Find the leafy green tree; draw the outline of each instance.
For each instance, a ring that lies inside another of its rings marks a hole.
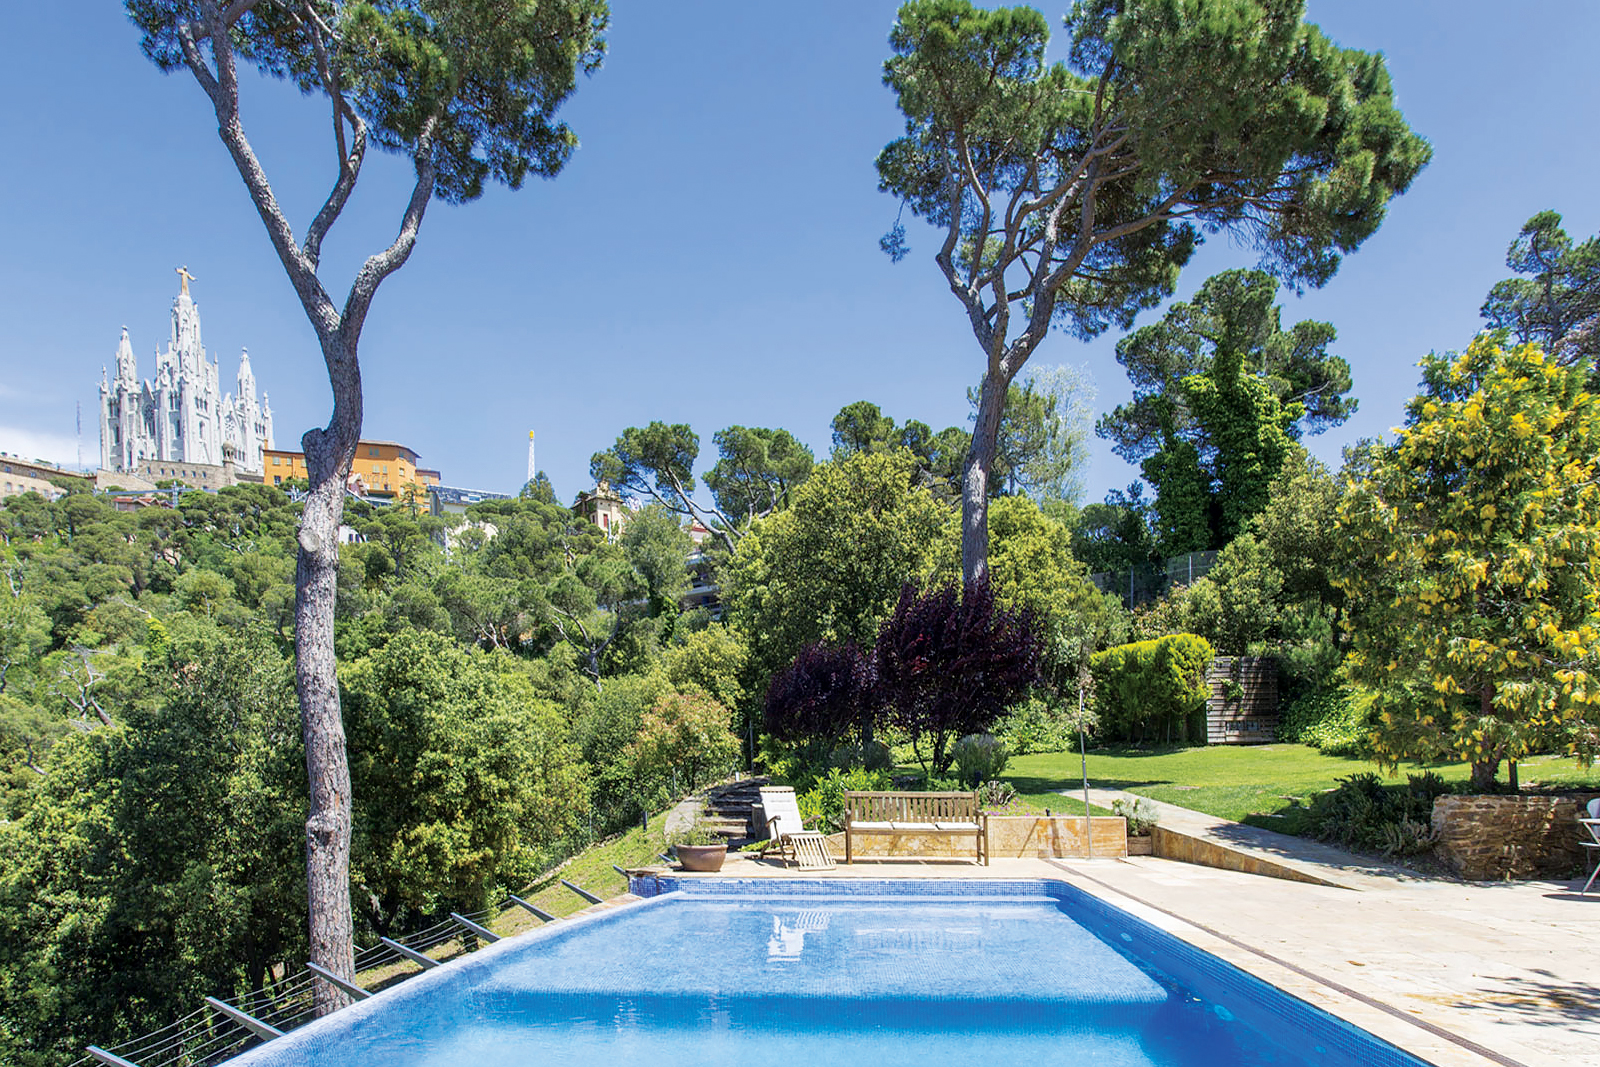
[[[306,834],[312,959],[344,979],[354,978],[349,891],[350,791],[335,672],[334,617],[344,487],[362,429],[362,392],[357,346],[377,287],[409,258],[430,200],[464,203],[480,197],[489,178],[517,189],[529,174],[555,177],[577,144],[574,133],[554,115],[575,89],[577,74],[598,68],[608,14],[605,0],[511,0],[496,5],[491,18],[475,0],[395,0],[381,4],[315,0],[256,3],[249,0],[126,0],[125,8],[143,34],[143,52],[165,72],[187,68],[210,100],[220,133],[321,347],[334,399],[329,425],[307,431],[301,441],[311,479],[298,534],[296,625],[298,691],[304,718],[311,805]],[[242,61],[329,100],[337,168],[331,191],[301,236],[292,229],[241,121],[238,63]],[[364,260],[340,306],[318,277],[323,241],[341,215],[359,179],[369,143],[409,156],[416,176],[393,242]],[[343,1006],[349,998],[331,984],[317,983],[318,1014]]]
[[[831,423],[832,437],[832,458],[838,460],[860,453],[885,452],[897,447],[906,447],[912,451],[903,439],[894,419],[883,414],[878,405],[863,400],[848,404],[835,415]]]
[[[719,453],[719,460],[704,478],[722,512],[737,521],[741,528],[787,505],[792,492],[808,478],[814,465],[814,458],[809,449],[786,430],[733,426],[717,432],[713,438]]]
[[[1082,479],[1089,462],[1088,434],[1095,391],[1086,371],[1069,365],[1037,368],[1027,373],[1019,387],[1013,382],[1002,417],[993,473],[1007,494],[1025,493],[1041,501],[1075,502],[1083,493]],[[981,390],[968,390],[975,413],[981,398]]]
[[[960,459],[970,444],[970,435],[959,427],[951,426],[936,433],[926,424],[918,420],[909,420],[902,426],[871,402],[857,401],[843,407],[832,421],[832,458],[836,461],[855,455],[904,450],[916,458],[918,466],[916,480],[942,499],[953,499],[959,489]]]
[[[1047,21],[1030,7],[981,10],[965,0],[913,0],[901,7],[884,76],[906,118],[906,133],[878,156],[879,185],[944,234],[935,258],[985,357],[980,406],[963,478],[963,578],[976,581],[986,568],[988,486],[1008,387],[1054,324],[1087,339],[1168,296],[1203,232],[1224,231],[1259,248],[1265,268],[1294,284],[1322,285],[1381,222],[1388,200],[1405,190],[1429,157],[1429,148],[1400,118],[1381,57],[1338,47],[1304,19],[1301,0],[1221,0],[1182,6],[1159,0],[1087,0],[1066,18],[1070,42],[1065,62],[1046,63]],[[895,259],[905,254],[904,232],[898,228],[883,243]]]
[[[624,530],[620,542],[626,557],[644,585],[651,616],[676,616],[680,599],[689,587],[687,560],[694,544],[676,515],[657,504],[643,508],[633,515]]]
[[[910,485],[917,461],[908,451],[861,453],[817,466],[810,479],[795,493],[791,507],[757,523],[732,557],[725,576],[732,622],[748,637],[753,673],[752,690],[762,691],[773,673],[792,661],[802,645],[824,641],[870,647],[880,622],[892,609],[903,583],[918,581],[933,568],[936,543],[947,529],[948,513],[926,489]]]
[[[749,697],[743,681],[751,651],[738,632],[727,626],[712,625],[683,637],[681,643],[668,650],[665,665],[667,675],[678,692],[702,692],[725,707],[737,711],[746,709]]]
[[[119,708],[126,725],[74,734],[57,746],[20,819],[0,826],[0,1060],[21,1065],[73,1062],[87,1043],[112,1044],[169,1023],[207,995],[228,996],[261,986],[275,969],[299,966],[304,959],[303,819],[306,803],[291,666],[274,644],[255,631],[224,633],[205,622],[148,666],[156,699]]]
[[[643,428],[626,428],[611,449],[593,454],[590,466],[591,477],[704,524],[731,554],[751,522],[783,506],[793,488],[804,481],[811,469],[810,452],[786,431],[734,426],[713,435],[721,457],[706,478],[715,503],[709,507],[694,499],[697,485],[693,470],[699,454],[699,438],[687,424],[667,424],[657,421]]]
[[[1563,364],[1580,363],[1592,369],[1600,362],[1600,234],[1576,245],[1561,227],[1561,214],[1546,210],[1530,218],[1508,249],[1506,263],[1519,277],[1503,280],[1492,288],[1480,312],[1491,327],[1506,330],[1516,342],[1537,344]]]
[[[588,689],[573,721],[573,735],[587,765],[593,768],[592,777],[595,834],[636,822],[642,811],[648,813],[652,799],[647,784],[638,780],[635,765],[629,757],[630,747],[640,731],[647,711],[674,691],[671,680],[660,670],[614,677],[601,689]]]
[[[522,499],[533,500],[544,504],[555,505],[558,501],[553,485],[547,474],[541,470],[536,473],[535,477],[525,484],[519,494]]]
[[[730,711],[707,695],[672,693],[660,699],[642,715],[639,731],[628,747],[626,756],[641,794],[659,806],[729,775],[738,764],[740,745],[731,728]]]
[[[1408,404],[1406,424],[1396,442],[1376,456],[1366,478],[1352,488],[1339,509],[1340,537],[1351,547],[1337,584],[1348,594],[1353,648],[1346,664],[1352,678],[1375,694],[1375,750],[1383,760],[1460,758],[1471,762],[1474,787],[1491,788],[1501,761],[1554,747],[1590,760],[1600,747],[1600,632],[1595,621],[1600,609],[1600,402],[1585,388],[1587,369],[1562,366],[1532,345],[1505,351],[1491,338],[1480,337],[1461,355],[1424,358],[1424,390]]]
[[[1091,574],[1105,574],[1105,587],[1131,602],[1136,600],[1133,587],[1137,583],[1143,590],[1152,583],[1157,555],[1155,538],[1152,530],[1153,508],[1143,495],[1144,483],[1135,482],[1125,490],[1110,490],[1102,503],[1086,505],[1075,518],[1072,525],[1072,555],[1083,562]]]
[[[1249,532],[1239,536],[1218,554],[1214,567],[1187,590],[1186,614],[1194,631],[1207,638],[1220,655],[1245,655],[1253,642],[1276,638],[1281,619],[1283,575],[1273,563],[1268,550]]]
[[[347,665],[342,675],[352,749],[352,782],[356,792],[356,841],[352,877],[374,930],[386,934],[410,921],[436,920],[449,910],[476,911],[492,904],[502,891],[530,880],[585,820],[588,795],[577,748],[570,744],[562,710],[533,696],[527,679],[496,654],[461,649],[436,634],[399,633],[368,657]]]

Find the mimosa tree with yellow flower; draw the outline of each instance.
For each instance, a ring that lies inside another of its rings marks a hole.
[[[1353,681],[1374,693],[1372,744],[1381,761],[1456,759],[1470,760],[1474,788],[1492,789],[1501,761],[1552,750],[1591,760],[1600,745],[1600,408],[1581,371],[1560,366],[1532,344],[1505,350],[1493,335],[1483,335],[1463,353],[1423,359],[1423,392],[1411,401],[1397,441],[1373,451],[1366,476],[1349,484],[1337,518],[1349,552],[1336,583],[1349,595],[1351,651],[1345,665]]]

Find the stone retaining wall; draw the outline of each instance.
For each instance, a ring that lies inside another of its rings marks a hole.
[[[1460,877],[1469,880],[1497,880],[1571,876],[1583,868],[1582,827],[1575,821],[1580,810],[1594,794],[1551,796],[1442,796],[1435,799],[1431,823],[1436,839],[1434,854]]]
[[[992,858],[1060,858],[1085,856],[1083,816],[997,816],[988,819],[990,853]],[[976,854],[974,838],[970,836],[921,835],[908,833],[891,835],[856,835],[852,844],[856,858],[934,858],[973,859]],[[1126,820],[1120,816],[1091,818],[1092,848],[1095,857],[1119,857],[1127,855]],[[844,854],[844,833],[837,833],[829,837],[830,850],[841,859]]]

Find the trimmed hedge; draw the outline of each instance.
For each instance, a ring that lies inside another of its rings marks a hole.
[[[1205,742],[1206,670],[1214,655],[1212,645],[1200,635],[1181,633],[1109,648],[1091,657],[1101,740]]]

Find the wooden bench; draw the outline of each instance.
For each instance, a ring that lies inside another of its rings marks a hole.
[[[884,792],[846,791],[845,796],[846,863],[853,863],[853,838],[858,835],[899,835],[973,837],[975,844],[977,861],[986,865],[988,861],[987,823],[976,792]]]

